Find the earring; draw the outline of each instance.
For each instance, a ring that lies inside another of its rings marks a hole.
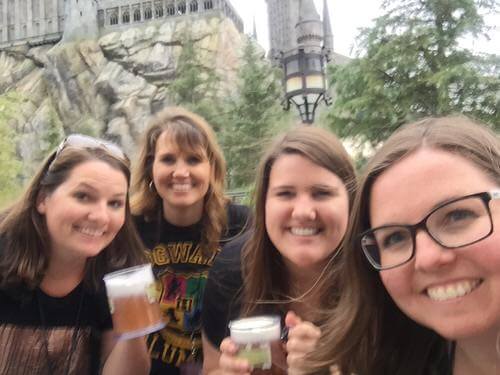
[[[150,192],[155,193],[155,187],[152,179],[148,185]]]

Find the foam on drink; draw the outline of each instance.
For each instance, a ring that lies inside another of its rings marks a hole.
[[[160,310],[154,294],[154,278],[150,264],[147,264],[118,271],[105,275],[104,279],[106,287],[114,329],[121,339],[127,339],[141,336],[155,331],[164,327],[165,324],[162,319]]]
[[[259,316],[255,317],[245,318],[231,321],[229,325],[231,339],[239,346],[238,357],[247,359],[254,368],[270,369],[272,365],[271,350],[271,342],[279,340],[281,332],[281,325],[280,318],[276,316]]]

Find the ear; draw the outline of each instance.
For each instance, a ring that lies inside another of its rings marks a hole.
[[[46,201],[47,195],[44,193],[39,193],[36,200],[36,207],[38,212],[42,215],[44,215],[46,212]]]

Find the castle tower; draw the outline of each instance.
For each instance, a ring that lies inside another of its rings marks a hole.
[[[272,58],[279,56],[280,52],[286,52],[293,48],[296,44],[295,24],[297,24],[299,17],[299,0],[266,0],[268,9],[269,38],[270,42],[270,47],[269,56]]]
[[[323,7],[323,24],[324,44],[324,48],[327,55],[331,55],[333,52],[333,36],[330,19],[327,3],[327,0],[324,0]]]
[[[313,0],[300,0],[300,4],[299,19],[295,27],[297,40],[297,44],[300,46],[307,46],[317,51],[323,47],[323,25],[317,11]]]
[[[63,42],[66,42],[83,39],[94,39],[98,36],[97,13],[98,8],[97,0],[66,0],[65,5],[65,17],[63,37]]]

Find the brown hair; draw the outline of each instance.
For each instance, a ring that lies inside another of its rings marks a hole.
[[[369,215],[370,197],[371,189],[378,176],[395,164],[422,147],[444,150],[462,157],[473,163],[500,184],[500,144],[498,135],[487,127],[463,116],[450,116],[438,118],[429,118],[404,126],[392,135],[369,162],[360,180],[360,186],[353,204],[350,227],[347,232],[343,257],[339,264],[339,286],[342,292],[338,305],[330,313],[330,318],[323,328],[324,336],[306,366],[310,373],[322,373],[331,365],[335,364],[339,365],[343,373],[405,375],[430,373],[427,366],[441,356],[446,357],[447,351],[445,341],[432,331],[414,322],[398,309],[388,294],[380,279],[379,275],[364,258],[357,236],[361,232],[370,228]]]
[[[203,251],[208,252],[218,248],[219,241],[227,222],[225,207],[228,201],[224,196],[224,190],[226,167],[224,158],[213,131],[209,124],[201,117],[180,107],[170,107],[161,111],[153,118],[142,139],[139,157],[134,169],[132,186],[133,190],[131,205],[134,215],[142,215],[148,221],[158,220],[162,212],[161,208],[162,202],[155,189],[150,189],[150,185],[153,178],[152,170],[157,140],[163,132],[168,131],[174,142],[178,144],[180,149],[189,149],[195,151],[203,150],[207,155],[211,169],[211,174],[209,188],[204,200],[204,206],[202,220],[202,233],[201,242]]]
[[[255,207],[252,235],[244,245],[242,262],[244,283],[243,296],[243,315],[248,315],[264,307],[257,301],[268,300],[281,300],[289,294],[289,280],[281,255],[271,242],[265,227],[265,205],[271,170],[277,159],[282,155],[297,154],[302,156],[337,175],[343,182],[349,195],[349,203],[351,203],[356,187],[356,177],[354,168],[350,158],[340,141],[330,132],[320,128],[305,126],[299,126],[278,138],[262,158],[257,171],[254,197]],[[322,300],[327,306],[335,301],[335,288],[328,287],[329,290],[321,289],[325,296]],[[330,284],[334,274],[329,272],[322,283]]]
[[[13,286],[24,285],[31,289],[39,285],[48,266],[50,247],[50,237],[44,216],[37,211],[37,200],[40,194],[49,194],[53,192],[67,180],[72,170],[80,164],[93,160],[99,160],[122,172],[126,177],[128,185],[130,181],[129,161],[116,158],[103,148],[80,148],[68,146],[58,153],[54,152],[43,162],[42,166],[31,181],[21,198],[4,212],[0,224],[0,238],[2,242],[2,254],[0,258],[0,287],[4,289]],[[124,224],[110,244],[96,256],[87,260],[84,279],[87,288],[96,290],[100,287],[104,274],[122,268],[139,264],[146,262],[142,244],[135,229],[127,198]]]

